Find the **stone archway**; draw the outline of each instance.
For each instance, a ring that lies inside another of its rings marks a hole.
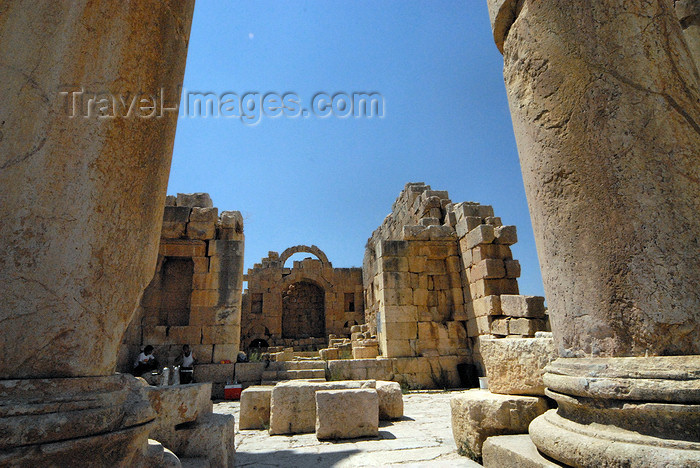
[[[309,246],[303,245],[298,245],[296,246],[290,247],[283,251],[279,258],[279,264],[283,267],[287,260],[293,255],[297,253],[309,253],[317,257],[325,267],[331,265],[325,253],[321,249],[314,245]]]
[[[294,339],[325,336],[325,290],[312,282],[302,280],[291,284],[282,294],[282,337]]]

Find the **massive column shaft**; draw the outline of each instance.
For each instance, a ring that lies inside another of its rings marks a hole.
[[[700,97],[698,71],[692,59],[679,22],[668,0],[646,2],[621,0],[572,1],[568,0],[525,1],[516,9],[514,0],[494,7],[496,41],[503,41],[505,81],[555,338],[562,357],[700,354],[700,347],[700,143]]]
[[[153,413],[137,378],[113,374],[120,342],[140,295],[153,273],[177,118],[176,111],[157,116],[162,99],[167,107],[179,102],[194,0],[87,1],[18,0],[0,3],[0,247],[0,352],[0,465],[23,466],[140,466],[137,454],[145,449]]]
[[[695,18],[670,0],[488,0],[496,42],[504,57],[504,75],[554,334],[560,357],[548,367],[544,379],[548,394],[559,406],[532,421],[529,435],[539,450],[569,466],[695,466],[700,464],[700,194],[700,80],[693,56],[693,30],[681,30]]]
[[[137,93],[155,95],[159,104],[162,88],[167,107],[178,103],[194,1],[64,1],[8,1],[0,9],[0,192],[0,246],[0,296],[2,320],[0,378],[93,376],[113,373],[119,342],[139,297],[153,273],[177,117],[176,112],[165,112],[163,117],[144,118],[150,112],[137,102],[129,117],[123,118]],[[109,100],[123,98],[123,103],[100,112],[100,102],[90,108],[87,100],[96,93]],[[84,89],[85,94],[59,94]]]

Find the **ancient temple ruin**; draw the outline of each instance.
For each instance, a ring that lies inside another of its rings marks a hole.
[[[350,335],[352,326],[364,322],[364,297],[362,287],[362,270],[358,268],[334,268],[324,252],[317,247],[299,245],[287,249],[280,254],[271,251],[266,258],[249,269],[245,277],[248,287],[242,297],[241,345],[244,350],[273,347],[292,347],[300,351],[310,351],[326,348],[329,334]],[[316,257],[293,262],[292,268],[284,266],[289,258],[296,253],[309,253]]]
[[[624,1],[620,0],[489,0],[494,40],[504,59],[504,77],[548,302],[519,294],[519,266],[510,249],[517,236],[487,205],[451,201],[446,192],[408,183],[387,218],[367,243],[359,290],[357,272],[335,281],[323,259],[299,262],[285,274],[283,256],[272,255],[247,278],[264,284],[266,272],[291,283],[267,299],[281,315],[291,315],[290,329],[271,318],[266,330],[246,328],[244,347],[266,338],[290,347],[268,356],[278,378],[295,372],[294,347],[316,346],[328,334],[328,348],[377,349],[378,357],[311,360],[332,382],[295,379],[258,392],[269,402],[271,432],[320,429],[320,437],[377,433],[381,398],[376,379],[415,386],[462,384],[460,370],[469,365],[488,378],[488,390],[466,390],[452,399],[452,429],[462,452],[490,466],[700,466],[700,242],[700,164],[699,2],[683,0]],[[0,142],[2,324],[0,374],[0,466],[182,466],[179,456],[214,466],[234,466],[234,418],[212,412],[210,397],[219,395],[225,382],[241,375],[230,360],[241,345],[240,320],[266,310],[266,290],[251,290],[242,306],[242,222],[236,212],[219,212],[201,199],[165,199],[177,113],[152,119],[68,119],[57,112],[49,95],[60,85],[75,83],[89,89],[160,93],[170,103],[180,100],[194,1],[75,2],[70,5],[17,0],[0,7],[0,81],[3,87]],[[148,386],[143,380],[114,370],[130,359],[147,338],[169,357],[181,343],[192,343],[203,358],[191,386]],[[240,367],[252,381],[264,382],[265,361]],[[350,423],[371,418],[362,429],[341,420],[358,407],[367,409]],[[336,407],[349,409],[333,421],[322,419]],[[365,321],[353,323],[362,305]],[[302,317],[314,319],[302,330]]]
[[[163,224],[154,276],[145,290],[136,313],[125,335],[120,357],[119,369],[128,373],[141,349],[148,344],[154,346],[156,355],[164,366],[171,365],[185,344],[190,346],[199,363],[235,362],[239,350],[244,246],[243,219],[239,211],[224,211],[220,214],[207,193],[168,195],[163,216]]]

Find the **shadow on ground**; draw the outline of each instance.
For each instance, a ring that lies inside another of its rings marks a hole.
[[[352,450],[334,451],[322,453],[304,453],[291,450],[281,450],[266,452],[254,452],[250,453],[242,452],[237,452],[235,456],[235,466],[240,467],[281,467],[290,468],[297,467],[301,468],[316,467],[320,468],[333,466],[339,463],[345,459],[360,452],[357,448]]]

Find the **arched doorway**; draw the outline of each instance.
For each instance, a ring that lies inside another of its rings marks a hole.
[[[325,291],[315,284],[307,281],[292,283],[282,295],[283,308],[282,313],[282,337],[294,339],[325,336]]]

